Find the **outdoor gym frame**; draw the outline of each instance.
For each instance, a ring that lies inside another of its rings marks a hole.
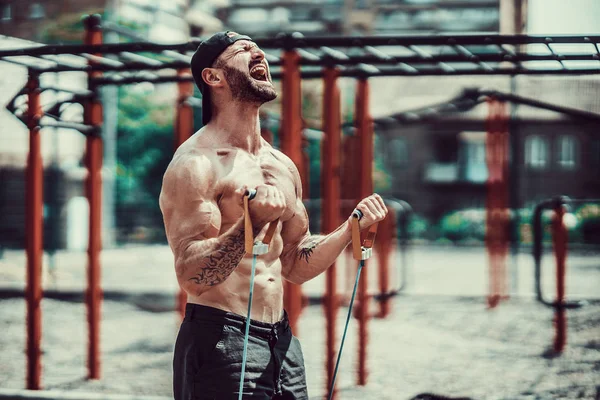
[[[369,114],[369,78],[387,76],[520,75],[569,75],[600,74],[600,36],[455,35],[445,36],[303,37],[297,34],[287,34],[272,38],[256,40],[272,67],[272,77],[283,81],[281,148],[294,162],[300,171],[304,171],[301,144],[301,79],[324,79],[323,122],[324,133],[322,173],[326,183],[323,193],[323,232],[329,232],[339,225],[341,121],[338,77],[357,78],[355,136],[358,143],[357,187],[350,194],[358,200],[372,193],[373,122],[378,123]],[[102,292],[100,285],[101,216],[102,112],[98,88],[104,85],[121,85],[139,82],[165,83],[178,82],[180,91],[175,126],[175,146],[180,144],[192,134],[192,106],[198,101],[192,97],[192,79],[189,69],[190,54],[198,47],[199,40],[173,45],[145,43],[103,44],[100,16],[85,18],[85,45],[44,46],[0,51],[0,60],[28,67],[28,83],[13,99],[7,107],[29,127],[30,145],[27,170],[27,389],[41,388],[41,286],[43,205],[40,130],[46,126],[76,129],[86,135],[86,166],[88,170],[86,193],[90,206],[88,257],[88,289],[86,297],[90,335],[88,354],[89,379],[100,379],[99,327]],[[503,230],[508,222],[506,195],[508,188],[507,156],[508,118],[505,101],[515,101],[493,92],[478,92],[478,101],[489,101],[487,152],[491,161],[487,213],[488,227]],[[72,98],[63,102],[80,103],[84,108],[84,124],[61,121],[59,103],[45,110],[40,103],[40,93],[51,88],[40,87],[39,76],[44,73],[77,71],[88,73],[88,90],[70,93]],[[339,302],[336,295],[335,265],[328,270],[326,299],[327,315],[327,377],[331,383],[336,348],[335,317]],[[367,381],[368,283],[364,275],[360,286],[358,310],[359,322],[359,356],[358,383],[363,386]],[[286,305],[292,324],[296,325],[301,307],[300,287],[289,284],[286,288]],[[506,254],[502,236],[486,241],[492,265],[501,265]],[[493,274],[495,292],[490,294],[490,306],[503,294],[502,277]],[[561,52],[556,48],[565,45],[580,46],[581,52]],[[545,55],[531,51],[527,45],[543,46],[547,51]],[[41,124],[42,115],[50,116],[54,122]],[[18,105],[17,98],[27,95],[26,105]],[[527,99],[529,105],[545,106],[533,100]],[[588,62],[582,67],[575,67],[582,62]]]
[[[533,236],[533,245],[532,250],[535,268],[535,289],[537,301],[555,310],[554,322],[555,332],[553,347],[554,354],[561,354],[567,342],[567,325],[566,310],[580,308],[588,303],[584,300],[566,301],[565,279],[566,275],[566,262],[568,247],[568,230],[564,222],[565,208],[571,205],[590,203],[600,203],[600,199],[572,199],[566,196],[560,196],[545,200],[537,204],[534,210],[532,218]],[[548,301],[543,294],[542,287],[542,269],[541,264],[543,252],[543,224],[542,215],[544,211],[549,209],[553,210],[553,217],[551,231],[552,241],[556,262],[556,300],[552,302]]]

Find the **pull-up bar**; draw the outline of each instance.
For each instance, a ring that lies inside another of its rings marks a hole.
[[[264,50],[272,68],[272,76],[276,79],[281,78],[283,62],[282,51],[296,51],[302,78],[321,78],[324,72],[323,67],[338,66],[340,76],[365,78],[379,76],[485,75],[544,74],[594,74],[600,72],[600,36],[456,35],[340,37],[305,37],[297,33],[279,35],[275,38],[257,38],[256,42]],[[133,43],[68,45],[52,45],[0,51],[0,60],[25,66],[35,73],[74,71],[86,72],[97,71],[117,73],[127,71],[180,69],[189,67],[189,57],[201,41],[195,38],[188,42],[177,44],[159,44],[142,41]],[[110,75],[92,83],[96,85],[134,83],[142,80]],[[180,81],[182,77],[173,74],[152,79],[155,83]],[[586,61],[590,63],[580,67],[569,67],[569,62],[581,63]],[[558,51],[565,46],[577,46],[577,51]],[[105,29],[120,32],[119,27],[107,23]],[[543,46],[544,54],[533,49],[527,45]],[[523,63],[535,62],[536,66],[528,67]],[[115,59],[103,57],[110,54]]]

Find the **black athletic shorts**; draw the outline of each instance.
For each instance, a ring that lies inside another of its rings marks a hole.
[[[241,374],[243,347],[246,317],[214,308],[188,303],[186,307],[186,315],[180,329],[175,346],[173,366],[173,387],[175,400],[237,400],[239,395],[239,383]],[[300,344],[297,338],[293,336],[285,313],[283,320],[273,324],[251,320],[243,394],[243,399],[270,399],[285,400],[308,399],[303,356]]]

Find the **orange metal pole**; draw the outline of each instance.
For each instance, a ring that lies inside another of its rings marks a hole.
[[[499,301],[508,298],[507,271],[506,266],[509,244],[508,178],[508,120],[505,102],[500,102],[495,99],[488,99],[489,115],[486,124],[487,131],[486,142],[486,160],[488,168],[486,211],[486,245],[490,266],[488,305],[491,309],[498,305]]]
[[[395,223],[396,219],[394,209],[388,207],[388,214],[386,218],[378,224],[378,241],[374,242],[377,250],[379,273],[379,291],[382,296],[379,302],[379,318],[385,318],[389,315],[391,310],[389,277],[390,263],[395,235],[396,225]]]
[[[357,132],[360,144],[360,153],[358,177],[359,183],[359,201],[363,198],[367,197],[373,193],[372,169],[374,148],[373,144],[374,134],[371,119],[369,113],[369,88],[367,78],[358,79],[356,98],[356,110],[355,112]],[[368,372],[367,367],[368,324],[369,314],[368,273],[364,273],[359,283],[358,303],[359,333],[359,346],[358,385],[366,385]],[[367,263],[365,260],[365,267]]]
[[[174,130],[175,141],[174,139],[174,148],[175,150],[193,134],[193,109],[187,100],[193,96],[193,84],[190,82],[178,82],[178,97],[176,109],[176,116]],[[177,300],[178,310],[182,319],[185,315],[185,309],[187,302],[187,294],[184,290],[180,289]],[[179,76],[191,75],[191,71],[188,69],[181,69],[177,71]]]
[[[501,276],[500,295],[502,300],[507,300],[509,296],[508,254],[509,254],[511,234],[509,200],[509,142],[509,115],[507,103],[504,100],[500,105],[501,132],[499,136],[500,144],[500,154],[502,177],[499,194],[502,202],[501,222],[502,226],[501,230],[502,234],[501,243]]]
[[[292,50],[287,50],[283,52],[282,63],[283,72],[282,81],[283,96],[282,103],[282,124],[280,134],[281,149],[294,163],[301,175],[303,172],[302,139],[301,132],[302,128],[301,113],[301,79],[299,67],[299,63],[300,57],[296,51]],[[291,327],[293,332],[298,336],[298,327],[297,323],[302,309],[302,294],[300,286],[286,281],[285,288],[284,301],[285,307],[288,313]]]
[[[339,212],[340,208],[340,159],[341,137],[341,120],[340,93],[336,82],[340,72],[334,68],[326,68],[324,72],[323,117],[323,130],[325,134],[322,152],[322,171],[321,175],[322,183],[322,233],[329,233],[335,230],[340,224]],[[327,388],[331,387],[337,355],[336,334],[336,325],[339,302],[337,294],[336,267],[335,261],[326,272],[326,292],[324,301],[326,320],[326,360]]]
[[[38,391],[41,387],[41,374],[42,370],[40,345],[42,332],[41,302],[43,294],[41,280],[43,248],[42,242],[43,238],[43,166],[41,152],[41,145],[39,121],[43,113],[40,100],[39,77],[31,73],[27,84],[28,98],[27,122],[30,133],[30,138],[27,168],[26,224],[27,274],[27,362],[26,381],[27,389]]]
[[[496,106],[498,102],[494,99],[488,99],[488,116],[486,122],[486,159],[488,167],[488,179],[487,183],[488,187],[486,203],[486,233],[485,240],[489,263],[489,280],[488,307],[493,308],[498,304],[496,281],[496,277],[497,273],[495,239],[492,235],[496,234],[495,219],[492,218],[495,206],[492,186],[493,178],[496,175],[495,164],[492,160],[494,153],[494,141],[497,124]]]
[[[557,267],[556,271],[557,277],[557,294],[556,303],[560,306],[556,308],[555,317],[555,327],[556,331],[554,343],[554,350],[557,354],[563,351],[567,340],[567,328],[566,311],[564,307],[559,307],[564,303],[565,297],[565,284],[566,264],[568,233],[563,220],[565,209],[561,203],[555,209],[555,218],[553,222],[553,226],[552,235]]]
[[[86,143],[86,165],[88,172],[86,183],[86,194],[88,199],[90,212],[89,221],[88,268],[87,308],[89,329],[88,358],[88,379],[101,379],[100,332],[102,297],[100,254],[102,246],[101,237],[102,178],[101,174],[103,154],[103,144],[100,129],[102,122],[102,105],[98,97],[97,88],[89,85],[93,91],[93,98],[87,103],[84,113],[84,123],[96,127],[98,132],[87,136]],[[85,45],[97,45],[102,43],[101,18],[97,15],[87,16],[84,22],[86,28]],[[90,72],[89,78],[98,76],[100,72]]]

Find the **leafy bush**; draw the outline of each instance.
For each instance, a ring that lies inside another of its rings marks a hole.
[[[440,236],[455,242],[473,239],[481,241],[485,239],[485,209],[467,209],[452,212],[441,218],[439,225]]]
[[[576,231],[581,241],[585,243],[594,244],[600,244],[600,204],[594,203],[585,203],[575,210],[574,214],[577,219],[578,223]]]
[[[431,223],[429,220],[418,214],[415,213],[410,216],[408,227],[409,239],[424,239],[430,237],[431,227]]]
[[[118,218],[117,222],[121,231],[130,234],[138,230],[142,226],[151,227],[162,226],[162,216],[158,204],[158,200],[162,183],[162,177],[172,156],[174,140],[173,135],[173,125],[174,109],[173,105],[168,103],[156,104],[150,100],[148,94],[121,88],[120,93],[118,132],[116,189],[117,193],[116,205]]]

